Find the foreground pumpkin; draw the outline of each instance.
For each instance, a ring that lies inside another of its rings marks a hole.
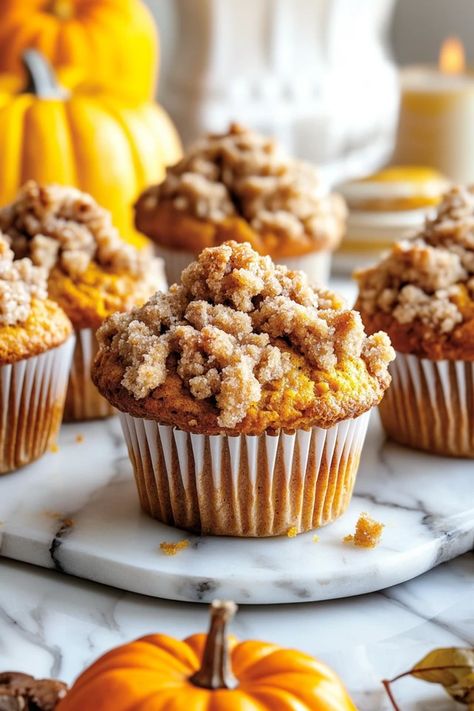
[[[154,22],[145,5],[139,0],[1,0],[0,45],[0,71],[22,74],[22,53],[29,48],[35,48],[42,52],[56,68],[67,65],[79,68],[85,80],[114,92],[144,100],[152,98],[156,80],[158,44]]]
[[[151,635],[112,650],[84,672],[58,707],[58,711],[156,711],[263,711],[357,711],[338,678],[324,665],[306,654],[258,641],[249,641],[241,643],[227,636],[227,624],[236,611],[235,603],[215,601],[211,606],[211,621],[209,635],[198,634],[181,641],[164,635]]]
[[[30,79],[25,89],[16,93],[12,92],[11,77],[0,78],[0,206],[14,199],[20,187],[30,178],[44,184],[56,183],[75,186],[88,193],[112,213],[114,223],[124,238],[133,241],[140,241],[133,225],[132,204],[145,186],[162,179],[166,165],[173,163],[179,158],[181,150],[178,136],[169,118],[162,108],[151,102],[134,105],[112,96],[79,89],[64,90],[57,82],[55,76],[42,56],[35,51],[28,51],[23,58]]]

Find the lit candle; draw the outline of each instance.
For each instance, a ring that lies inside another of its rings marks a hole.
[[[401,80],[402,90],[399,125],[393,163],[427,165],[438,169],[454,181],[465,183],[474,182],[474,73],[465,70],[464,49],[458,38],[448,38],[443,44],[440,54],[439,68],[420,66],[409,67],[402,72]]]

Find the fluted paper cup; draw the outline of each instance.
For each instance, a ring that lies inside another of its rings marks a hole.
[[[2,405],[0,416],[0,473],[5,473],[16,469],[40,457],[57,436],[62,419],[68,379],[75,338],[71,337],[62,345],[39,355],[11,364],[0,366],[0,401]]]
[[[382,421],[387,434],[399,443],[415,448],[442,455],[474,458],[474,362],[441,360],[435,361],[401,353],[397,353],[396,359],[390,365],[392,382],[379,407]]]
[[[250,436],[205,435],[191,434],[152,421],[121,414],[121,421],[135,475],[141,507],[151,516],[167,524],[202,534],[251,537],[284,535],[291,529],[299,533],[325,525],[340,516],[346,509],[351,498],[370,413],[366,412],[356,419],[344,421],[326,430],[318,428],[289,434]]]
[[[301,270],[306,272],[312,283],[321,284],[326,284],[329,278],[331,263],[331,253],[328,251],[317,251],[302,256],[290,257],[273,258],[274,263],[285,265],[292,270]],[[192,262],[197,259],[198,253],[187,251],[175,250],[164,247],[160,245],[155,245],[155,254],[163,259],[165,263],[166,273],[169,284],[179,283],[182,271]]]
[[[76,345],[74,351],[67,392],[64,414],[64,421],[69,422],[105,418],[115,414],[116,410],[100,394],[91,379],[91,366],[98,349],[98,344],[94,329],[83,329],[76,332]]]

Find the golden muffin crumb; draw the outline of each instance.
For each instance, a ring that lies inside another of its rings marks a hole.
[[[0,210],[0,228],[19,262],[28,256],[35,265],[43,268],[48,275],[48,288],[51,298],[58,302],[72,320],[76,328],[96,328],[106,316],[116,310],[123,310],[144,302],[161,284],[161,261],[150,257],[149,250],[139,250],[122,240],[112,222],[110,213],[96,203],[91,196],[75,188],[56,185],[40,185],[33,181],[28,181],[13,202]]]
[[[382,328],[389,333],[396,348],[403,352],[409,352],[434,358],[450,357],[470,359],[474,357],[474,187],[466,188],[457,186],[446,193],[433,219],[427,221],[423,230],[413,238],[395,244],[390,253],[375,266],[356,272],[359,288],[358,306],[369,330]]]
[[[83,443],[85,439],[83,434],[77,434],[75,438],[76,443],[81,444],[79,443]]]
[[[166,542],[160,542],[160,550],[167,556],[174,556],[183,550],[189,547],[189,540],[184,539],[176,543]]]
[[[360,515],[356,524],[355,533],[345,536],[343,540],[346,543],[350,543],[357,547],[368,548],[375,548],[380,542],[382,534],[385,525],[376,521],[370,517],[367,513],[363,512]]]
[[[315,534],[314,534],[312,538],[312,542],[314,543],[318,543],[320,540],[320,539],[319,535]]]
[[[179,214],[190,216],[200,221],[225,226],[224,231],[216,230],[210,243],[208,234],[191,225],[191,232],[183,222],[182,239],[192,232],[195,244],[186,245],[193,250],[216,244],[232,237],[237,238],[237,234],[225,236],[225,230],[244,231],[244,241],[249,240],[249,230],[239,224],[239,219],[244,220],[251,230],[263,237],[262,250],[273,255],[279,251],[279,243],[292,243],[297,252],[323,248],[335,249],[341,237],[346,216],[345,203],[339,195],[326,195],[317,171],[312,165],[288,158],[272,139],[262,136],[234,123],[226,134],[211,134],[198,140],[179,163],[167,169],[166,178],[161,184],[146,191],[137,205],[137,225],[158,242],[182,249],[186,244],[178,244],[176,238],[165,225],[167,206]],[[157,219],[151,223],[149,217],[155,213]],[[161,207],[166,208],[164,213],[159,212]]]
[[[100,348],[93,370],[93,378],[103,394],[112,397],[108,370],[99,366],[102,360],[115,363],[110,372],[113,381],[121,368],[120,385],[138,401],[151,402],[164,386],[175,417],[185,419],[184,429],[193,421],[202,426],[201,403],[217,410],[217,427],[229,430],[250,417],[253,428],[304,426],[304,420],[315,418],[315,408],[322,423],[359,415],[379,400],[390,381],[386,368],[395,355],[385,334],[366,337],[359,313],[344,309],[341,300],[327,290],[310,287],[305,274],[274,265],[269,257],[261,257],[249,245],[232,242],[202,251],[198,259],[183,271],[181,284],[172,286],[167,293],[158,292],[142,307],[125,314],[113,314],[97,333]],[[160,418],[166,417],[167,406],[161,408]],[[184,403],[182,386],[190,394]],[[124,407],[119,393],[117,407]]]
[[[31,312],[32,297],[43,300],[47,299],[47,275],[45,270],[34,266],[29,258],[25,258],[14,261],[14,254],[10,247],[6,238],[0,231],[0,326],[12,326],[26,321]]]
[[[287,537],[289,538],[293,538],[297,536],[298,530],[296,526],[291,526],[287,532]]]

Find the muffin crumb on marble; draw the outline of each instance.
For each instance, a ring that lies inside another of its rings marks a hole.
[[[355,532],[344,537],[343,542],[345,543],[352,544],[357,547],[366,548],[374,548],[379,544],[385,525],[371,518],[367,513],[363,512],[360,515],[356,523]]]

